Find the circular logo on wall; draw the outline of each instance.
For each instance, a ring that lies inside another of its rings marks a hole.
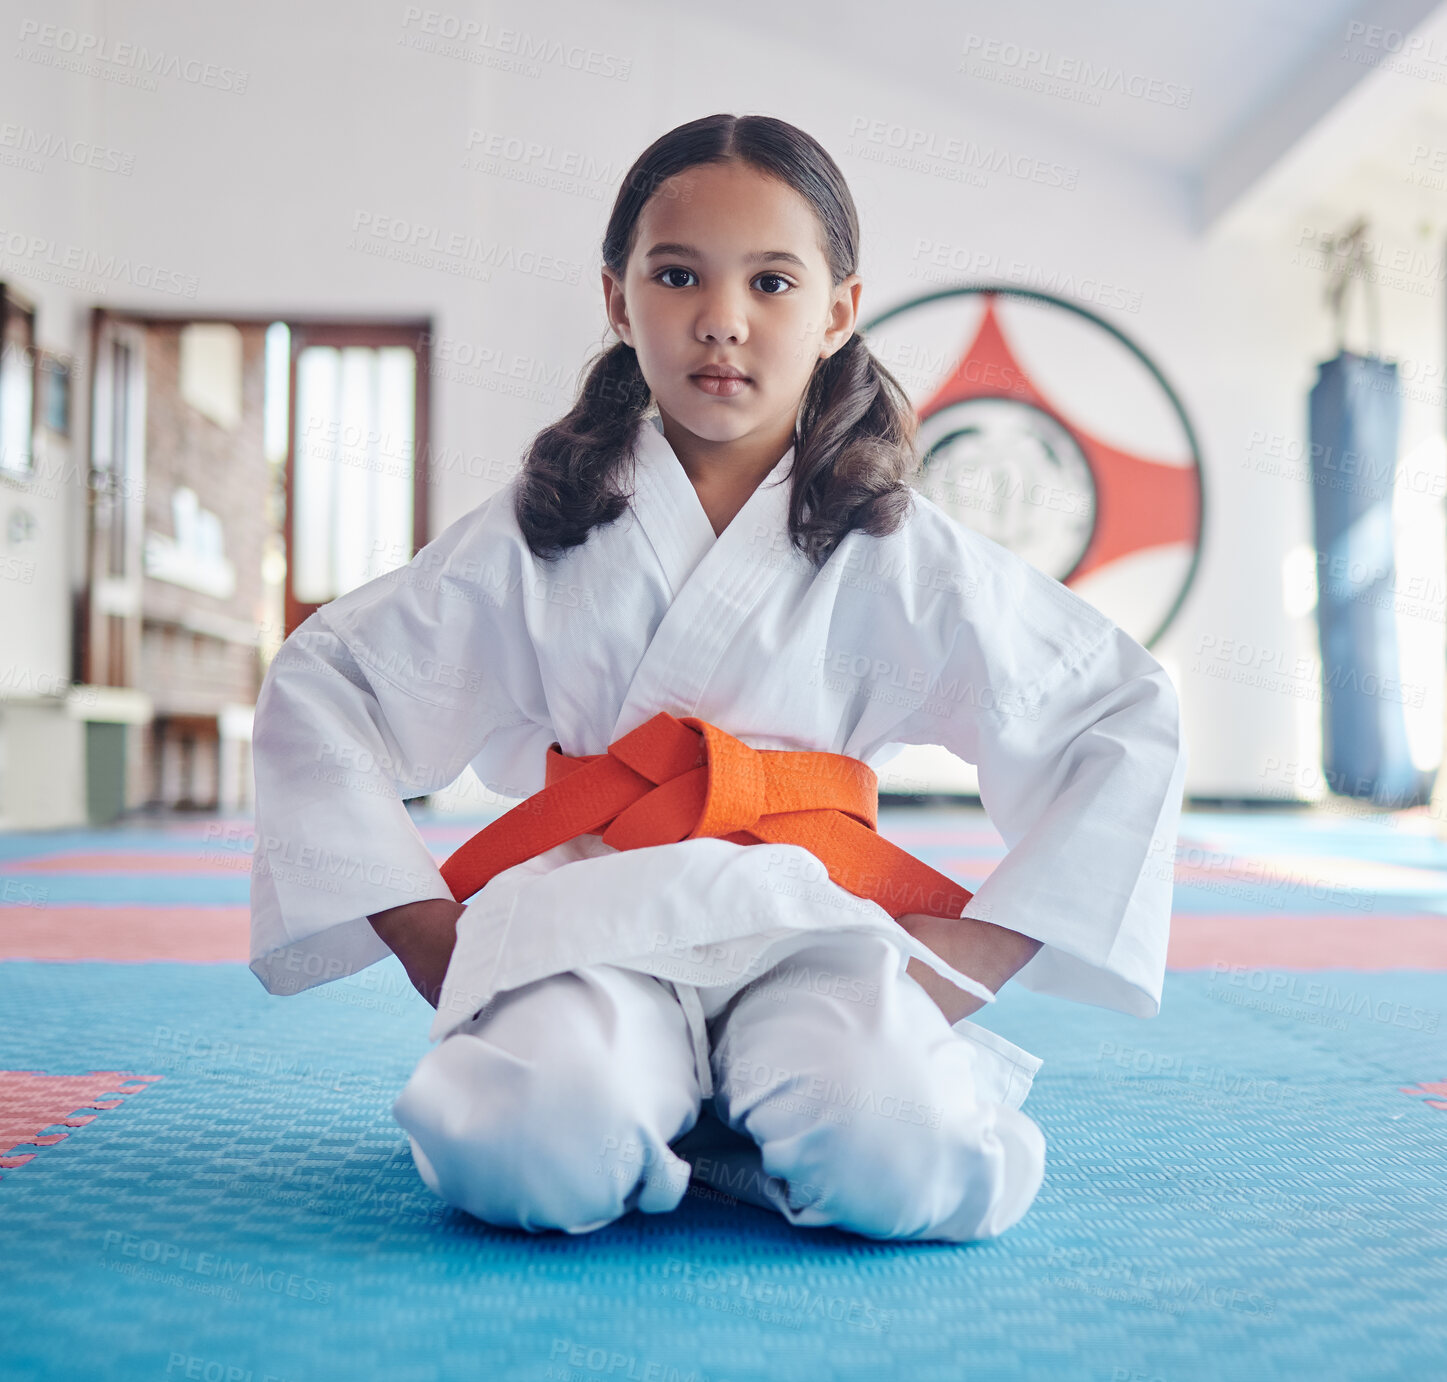
[[[1175,393],[1151,359],[1119,329],[1078,304],[1044,293],[998,284],[979,284],[928,294],[892,308],[860,327],[872,351],[908,391],[919,418],[918,446],[923,460],[914,487],[955,519],[1012,550],[1095,605],[1147,648],[1159,639],[1179,610],[1199,563],[1204,505],[1201,459],[1192,427]]]

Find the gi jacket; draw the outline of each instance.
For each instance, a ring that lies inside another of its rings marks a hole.
[[[407,901],[451,896],[403,801],[450,785],[469,763],[485,787],[511,798],[542,788],[545,748],[556,740],[567,755],[595,754],[660,710],[704,718],[756,749],[810,749],[852,755],[878,770],[906,744],[939,744],[977,767],[982,803],[1008,849],[965,911],[1043,942],[1014,980],[1025,988],[1148,1018],[1159,1012],[1169,928],[1175,847],[1187,759],[1176,692],[1161,664],[1098,609],[1002,546],[955,521],[917,492],[903,526],[883,538],[852,532],[818,571],[790,545],[787,524],[791,447],[718,537],[654,413],[642,421],[633,446],[629,510],[551,563],[532,557],[513,514],[515,480],[450,526],[406,565],[324,605],[291,634],[269,668],[258,699],[253,740],[258,840],[252,869],[252,969],[270,993],[291,993],[356,971],[390,954],[366,917]],[[430,1036],[439,1040],[500,992],[587,963],[608,962],[694,985],[723,984],[768,967],[815,930],[847,926],[882,932],[948,978],[955,972],[878,907],[842,890],[803,848],[699,839],[621,852],[585,835],[498,875],[467,906]],[[1002,1097],[1017,1105],[1041,1061],[974,1022],[955,1027],[993,1055]]]

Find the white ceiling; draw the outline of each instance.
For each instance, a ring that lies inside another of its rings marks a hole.
[[[1370,63],[1345,59],[1349,22],[1408,33],[1447,13],[1447,0],[1174,0],[1020,0],[1008,6],[977,0],[913,0],[907,4],[854,0],[793,4],[770,0],[733,0],[710,18],[748,29],[764,44],[780,32],[823,53],[866,81],[871,73],[922,91],[929,99],[957,104],[963,121],[998,113],[1046,138],[1064,135],[1158,167],[1197,186],[1200,229],[1223,216],[1357,85],[1382,75]],[[1008,72],[1040,74],[1066,61],[1192,89],[1185,108],[1104,89],[1097,105],[970,75],[959,69],[970,39],[1017,45],[1050,55],[1029,67],[1015,59]],[[1419,107],[1415,122],[1447,121],[1447,62],[1441,63],[1443,80],[1397,77]],[[668,0],[650,0],[661,20],[669,13]],[[1373,55],[1364,39],[1357,38],[1355,52]]]
[[[1280,128],[1275,134],[1259,127],[1209,167],[1205,179],[1218,178],[1216,224],[1303,225],[1340,230],[1358,217],[1366,217],[1376,233],[1403,245],[1440,245],[1447,234],[1447,5],[1438,5],[1411,34],[1420,54],[1367,68],[1354,84],[1327,100],[1300,85],[1279,95],[1272,111]],[[1281,132],[1294,128],[1291,139]]]
[[[881,6],[877,0],[848,0],[830,7],[830,22],[820,23],[818,10],[747,0],[740,6],[772,24],[796,25],[820,46],[914,86],[927,86],[933,96],[958,97],[967,108],[986,105],[1028,124],[1053,126],[1127,154],[1185,172],[1197,171],[1273,97],[1281,85],[1329,41],[1344,34],[1346,18],[1361,0],[1213,0],[1201,5],[1180,0],[1033,0],[1007,5],[970,0],[921,0],[905,5]],[[957,70],[966,42],[972,38],[1016,44],[1051,55],[1033,71],[1068,60],[1193,88],[1185,109],[1105,91],[1098,106],[974,78]]]

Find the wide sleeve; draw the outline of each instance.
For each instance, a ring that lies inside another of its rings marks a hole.
[[[1009,851],[980,885],[963,914],[1039,939],[1043,946],[1013,978],[1023,987],[1148,1018],[1159,1013],[1170,924],[1176,843],[1188,760],[1176,690],[1164,668],[1145,648],[1088,602],[998,544],[971,532],[963,536],[967,596],[935,646],[946,651],[933,696],[907,720],[897,738],[907,743],[938,743],[977,767],[981,802]]]
[[[392,906],[451,894],[404,801],[446,787],[471,763],[486,785],[504,794],[530,791],[550,735],[533,649],[515,596],[525,560],[496,495],[425,548],[405,567],[376,579],[317,610],[289,636],[267,670],[256,706],[252,747],[255,779],[256,840],[251,879],[251,969],[269,992],[287,995],[352,973],[390,954],[366,918]]]

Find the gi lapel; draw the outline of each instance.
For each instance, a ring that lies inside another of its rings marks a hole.
[[[698,495],[661,431],[657,414],[651,414],[642,421],[636,441],[632,506],[658,556],[673,595],[677,596],[696,566],[717,539]]]
[[[631,680],[609,742],[632,730],[662,709],[678,715],[691,715],[725,649],[786,563],[773,559],[773,543],[760,540],[760,530],[770,535],[786,529],[794,448],[790,447],[718,537],[685,470],[654,420],[645,418],[636,440],[632,507],[666,572],[674,597]]]

